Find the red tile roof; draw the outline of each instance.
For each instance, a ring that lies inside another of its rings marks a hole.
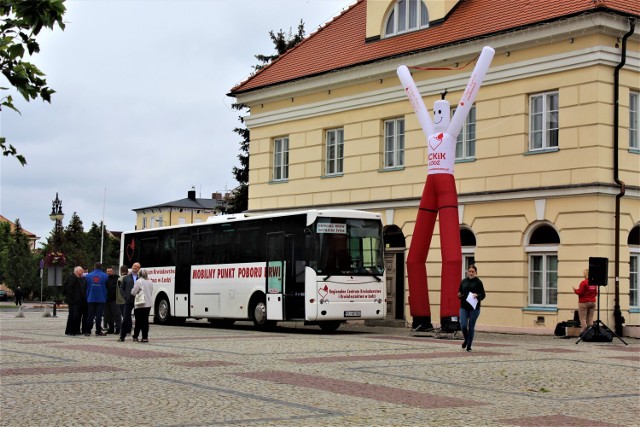
[[[535,1],[515,0],[462,0],[443,22],[425,29],[387,38],[367,42],[365,38],[366,16],[366,0],[359,0],[354,5],[253,76],[231,89],[231,95],[238,94],[299,79],[318,75],[353,66],[457,43],[468,40],[595,11],[607,11],[627,16],[640,17],[640,0],[539,0]]]
[[[4,217],[5,216],[0,215],[0,222],[5,222],[10,224],[10,228],[12,232],[15,230],[15,223],[11,221]],[[34,234],[23,228],[22,227],[23,234],[25,234],[28,238],[33,239],[37,239],[38,237]]]

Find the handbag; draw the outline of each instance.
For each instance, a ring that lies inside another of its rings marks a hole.
[[[141,288],[137,294],[136,294],[134,302],[134,306],[137,307],[143,307],[145,304],[145,298],[144,293],[142,289]]]

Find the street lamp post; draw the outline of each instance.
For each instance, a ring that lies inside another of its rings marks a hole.
[[[62,203],[58,196],[58,193],[56,193],[56,197],[52,203],[52,209],[51,213],[48,217],[53,221],[55,221],[54,232],[54,247],[56,250],[59,243],[60,234],[62,231],[62,221],[64,217],[64,213],[62,211]]]
[[[60,242],[62,231],[63,231],[62,222],[64,215],[62,211],[62,203],[58,196],[57,192],[56,197],[52,203],[52,210],[49,216],[50,219],[55,222],[54,228],[53,245],[53,252],[58,252],[60,249]],[[62,267],[58,266],[50,267],[49,268],[49,273],[53,271],[56,280],[60,275],[60,281],[62,278]],[[54,297],[53,306],[53,317],[56,317],[56,301]],[[57,283],[53,284],[57,286]]]

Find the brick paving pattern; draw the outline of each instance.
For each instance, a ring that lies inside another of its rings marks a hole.
[[[13,311],[0,311],[0,426],[407,426],[640,426],[640,340],[625,337],[628,347],[616,339],[611,343],[590,343],[550,336],[509,335],[478,332],[472,353],[462,350],[460,339],[436,338],[432,335],[410,336],[407,329],[375,328],[352,322],[331,335],[300,324],[288,323],[272,332],[258,333],[245,321],[226,329],[215,329],[205,321],[189,321],[183,326],[150,326],[149,343],[117,342],[117,336],[65,336],[66,311],[59,311],[58,318],[43,317],[40,310],[24,309],[25,318],[16,318]]]

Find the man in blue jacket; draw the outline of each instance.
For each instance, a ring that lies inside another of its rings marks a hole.
[[[102,330],[102,318],[107,297],[107,289],[108,275],[102,269],[102,264],[97,262],[93,271],[86,276],[86,283],[87,291],[86,291],[88,307],[88,315],[84,336],[90,336],[94,321],[96,326],[96,336],[103,336],[107,335]]]

